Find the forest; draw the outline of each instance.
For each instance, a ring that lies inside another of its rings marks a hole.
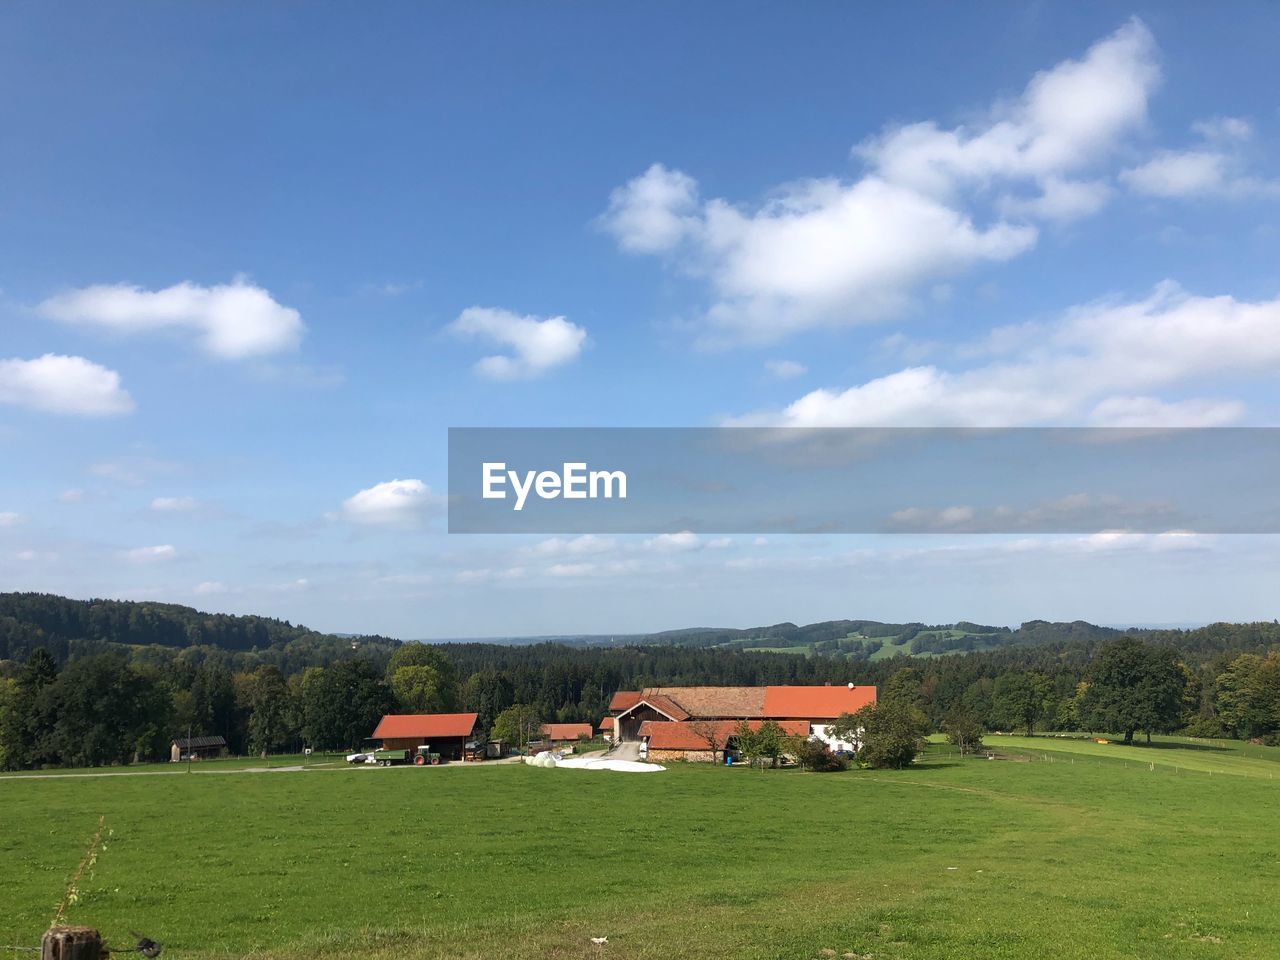
[[[986,729],[1077,730],[1109,721],[1100,693],[1115,684],[1148,685],[1140,700],[1153,705],[1135,729],[1274,740],[1280,731],[1280,623],[1217,624],[1193,630],[1122,632],[1088,625],[1033,622],[1014,630],[967,624],[951,633],[973,636],[997,628],[1025,640],[978,651],[871,659],[840,653],[838,629],[868,637],[872,621],[837,621],[809,634],[838,644],[834,652],[764,652],[731,642],[709,645],[697,630],[692,645],[652,640],[603,646],[403,643],[384,637],[339,637],[268,618],[207,614],[176,605],[102,600],[80,601],[42,594],[4,594],[0,596],[0,768],[126,763],[162,757],[174,735],[222,735],[238,755],[357,746],[385,712],[475,711],[488,730],[512,707],[540,722],[599,722],[614,691],[654,685],[876,684],[883,697],[908,700],[936,730],[961,711]],[[887,637],[902,637],[897,625],[882,625]]]

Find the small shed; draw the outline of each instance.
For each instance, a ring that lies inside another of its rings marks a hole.
[[[225,738],[221,736],[202,736],[189,738],[176,738],[171,741],[170,762],[179,762],[191,759],[197,759],[201,760],[221,757],[227,755],[227,744]]]
[[[384,715],[371,737],[382,741],[383,748],[388,750],[415,749],[421,746],[428,746],[432,752],[440,753],[443,760],[458,760],[463,758],[466,743],[477,739],[477,713],[456,713],[450,714]]]
[[[543,725],[541,730],[544,743],[554,746],[573,745],[580,741],[591,740],[593,733],[593,726],[589,723],[554,723]]]

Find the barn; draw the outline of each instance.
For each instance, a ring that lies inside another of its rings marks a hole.
[[[554,747],[575,745],[580,741],[592,739],[593,731],[592,723],[553,723],[542,725],[541,732],[544,744]]]
[[[876,702],[876,687],[849,684],[816,686],[698,687],[655,687],[634,691],[618,691],[609,703],[616,742],[640,741],[646,743],[652,757],[666,751],[678,751],[686,759],[710,759],[707,724],[725,723],[730,730],[740,721],[756,722],[770,719],[779,722],[786,729],[820,739],[834,750],[854,750],[857,745],[836,740],[828,730],[840,716]],[[694,727],[703,728],[701,735]]]
[[[428,714],[384,715],[371,737],[381,741],[385,750],[413,750],[421,746],[428,746],[431,752],[439,753],[444,760],[462,760],[466,743],[477,738],[476,730],[478,717],[477,713],[453,713],[449,714]]]
[[[178,762],[193,759],[203,760],[221,757],[226,755],[228,751],[226,739],[221,736],[201,736],[188,738],[176,738],[171,741],[170,756],[170,762]]]

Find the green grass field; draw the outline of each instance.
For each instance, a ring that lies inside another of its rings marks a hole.
[[[1001,754],[1039,756],[1038,762],[960,761],[940,746],[910,771],[823,775],[688,765],[645,776],[493,765],[203,775],[40,780],[0,777],[0,944],[35,945],[102,814],[111,833],[67,920],[99,927],[109,943],[121,945],[135,929],[164,943],[166,957],[589,958],[909,958],[1271,958],[1280,939],[1279,783],[1261,775],[1280,761],[1254,747],[1206,751],[1201,744],[1122,748],[1075,741],[991,737]],[[1191,771],[1196,761],[1235,766],[1234,776]]]

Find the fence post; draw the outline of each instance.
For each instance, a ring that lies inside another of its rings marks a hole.
[[[102,940],[98,930],[82,926],[57,926],[49,929],[43,936],[41,950],[41,960],[100,960],[102,953]]]

